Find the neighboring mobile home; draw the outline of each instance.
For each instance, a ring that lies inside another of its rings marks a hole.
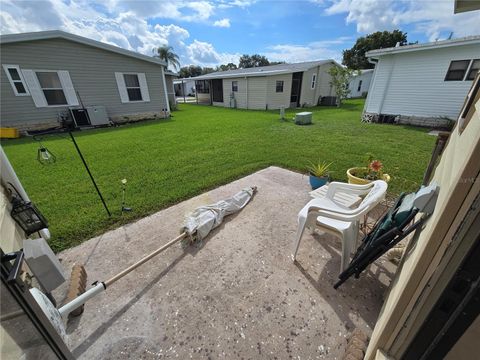
[[[372,83],[369,90],[362,119],[368,121],[393,122],[432,127],[445,125],[449,122],[448,118],[453,120],[457,118],[473,79],[480,68],[480,36],[472,36],[463,38],[374,50],[366,53],[369,60],[376,63]]]
[[[195,81],[190,78],[185,78],[181,79],[177,79],[174,81],[175,95],[179,97],[188,96],[194,96],[195,94]]]
[[[356,71],[350,80],[348,85],[350,92],[348,97],[353,98],[366,97],[369,89],[374,70],[375,69],[367,69],[361,70]]]
[[[58,126],[59,114],[68,112],[69,108],[92,107],[101,108],[111,120],[118,122],[168,116],[170,111],[167,94],[167,86],[165,78],[165,62],[159,59],[61,31],[44,31],[40,32],[4,35],[0,36],[1,56],[1,122],[3,127],[14,127],[23,130],[44,129]],[[171,92],[173,93],[173,78]]]
[[[325,60],[290,64],[283,64],[260,67],[223,71],[216,72],[192,78],[196,82],[195,86],[198,103],[235,108],[254,109],[274,109],[318,105],[322,100],[331,103],[335,93],[330,83],[331,78],[327,71],[333,66],[341,66],[333,60]]]
[[[176,103],[174,85],[175,80],[178,76],[177,74],[169,70],[165,70],[164,72],[167,91],[167,95],[170,107],[171,109]]]

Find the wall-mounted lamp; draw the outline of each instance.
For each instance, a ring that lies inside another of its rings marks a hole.
[[[13,195],[12,204],[11,216],[19,226],[23,229],[27,236],[40,230],[48,227],[48,222],[45,218],[35,206],[33,203],[24,201],[17,192],[17,194]]]

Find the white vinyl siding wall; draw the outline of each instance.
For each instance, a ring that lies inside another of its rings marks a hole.
[[[59,70],[68,71],[73,87],[80,97],[85,106],[94,105],[105,105],[108,116],[124,116],[148,113],[161,113],[163,109],[167,109],[166,97],[161,66],[141,60],[61,39],[51,39],[1,45],[1,64],[18,64],[21,69],[28,69]],[[1,71],[0,85],[1,111],[0,115],[4,126],[20,127],[24,124],[34,125],[39,124],[51,124],[56,125],[58,112],[62,111],[62,107],[36,107],[31,96],[15,96],[5,72]],[[150,102],[144,102],[122,103],[119,93],[115,76],[115,72],[128,73],[145,73],[150,98]]]
[[[267,77],[251,77],[247,78],[248,90],[248,109],[257,109],[266,110],[267,82]]]
[[[270,76],[266,77],[267,85],[267,95],[266,100],[268,109],[278,109],[283,106],[287,109],[290,105],[290,101],[292,78],[291,72],[290,74]],[[283,81],[283,92],[277,93],[276,90],[276,81]]]
[[[301,90],[300,105],[313,106],[317,104],[316,94],[317,92],[316,90],[318,82],[316,80],[316,85],[314,89],[311,88],[313,74],[318,79],[319,66],[307,70],[303,73]]]
[[[435,49],[381,56],[377,64],[364,111],[370,113],[426,117],[436,117],[445,116],[455,119],[458,115],[468,91],[472,83],[471,81],[444,81],[447,71],[452,60],[461,60],[478,58],[480,51],[480,45],[467,45],[448,48]]]
[[[363,93],[368,92],[370,87],[371,81],[373,75],[373,71],[368,71],[361,74],[362,75],[355,76],[350,80],[349,85],[350,92],[349,95],[350,98],[361,97]],[[358,87],[360,83],[361,80],[361,88],[362,89],[358,90]]]
[[[223,103],[225,107],[230,107],[230,96],[232,92],[232,82],[236,80],[238,85],[238,89],[235,93],[233,91],[237,109],[238,108],[246,108],[246,82],[245,78],[229,78],[227,79],[223,79],[223,91],[224,103]]]

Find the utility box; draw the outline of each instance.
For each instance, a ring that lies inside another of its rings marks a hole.
[[[35,239],[28,239],[23,241],[23,249],[25,258],[24,258],[29,268],[37,280],[46,292],[50,292],[58,287],[66,280],[62,266],[57,258],[47,243],[43,238],[39,238]]]
[[[69,108],[72,118],[74,121],[76,127],[89,126],[91,125],[87,110],[83,108],[78,107],[74,108]]]
[[[109,125],[110,123],[109,118],[108,118],[105,106],[87,106],[86,108],[90,122],[92,126],[98,126]]]
[[[300,125],[305,125],[312,124],[312,112],[299,112],[301,113],[296,113],[295,118],[295,124]]]

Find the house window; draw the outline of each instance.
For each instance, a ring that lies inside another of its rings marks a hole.
[[[47,72],[35,72],[40,85],[42,91],[48,106],[64,105],[68,105],[68,103],[61,83],[57,72]]]
[[[360,80],[358,85],[357,90],[358,92],[361,91],[362,81],[363,80]]]
[[[238,92],[238,81],[232,81],[232,92]]]
[[[201,93],[208,94],[209,92],[209,80],[198,80],[197,82],[196,80],[196,85],[195,85],[197,93]]]
[[[451,61],[450,65],[445,78],[445,81],[462,81],[464,77],[470,62],[470,60],[457,60],[455,61]]]
[[[141,101],[143,100],[139,81],[138,76],[137,74],[124,74],[124,78],[126,90],[127,90],[128,98],[130,102],[135,101]]]
[[[276,81],[276,93],[281,93],[283,92],[284,82],[285,81]]]
[[[467,76],[465,80],[474,80],[475,77],[477,73],[480,69],[480,59],[473,59]]]
[[[311,89],[315,89],[316,83],[316,74],[313,74],[312,79],[311,85]]]
[[[8,79],[16,96],[25,96],[30,95],[24,81],[22,74],[18,65],[3,65],[4,69],[6,73]]]
[[[150,97],[145,73],[127,73],[115,72],[115,76],[120,97],[122,103],[137,102],[150,102]]]

